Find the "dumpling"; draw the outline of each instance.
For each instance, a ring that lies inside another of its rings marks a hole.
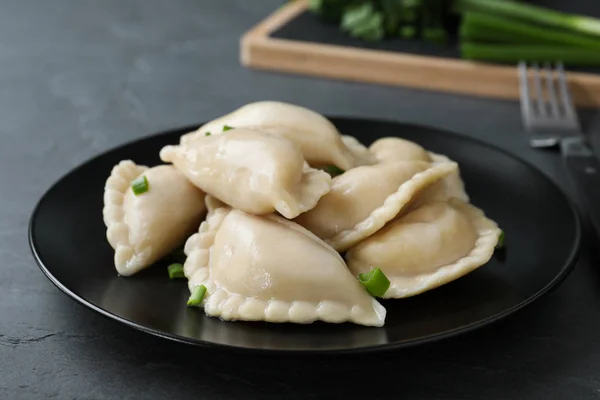
[[[315,208],[297,217],[295,221],[323,239],[337,251],[343,251],[382,228],[387,222],[391,220],[418,195],[426,189],[456,170],[457,165],[451,162],[434,164],[417,161],[413,162],[398,161],[394,163],[383,163],[371,166],[363,166],[352,169],[334,178],[330,192],[321,199]]]
[[[198,138],[204,137],[209,131],[211,135],[220,134],[225,126],[236,128],[251,128],[288,138],[299,146],[307,162],[312,166],[335,165],[343,170],[347,170],[358,165],[371,164],[377,161],[367,152],[362,151],[364,147],[357,142],[344,143],[337,129],[327,118],[316,112],[306,108],[286,103],[273,101],[261,101],[248,104],[224,116],[207,123],[196,130],[181,137],[181,143],[186,144]]]
[[[114,259],[115,267],[120,275],[129,276],[147,267],[166,256],[182,244],[199,226],[205,213],[204,193],[189,182],[181,173],[171,166],[163,165],[151,168],[137,165],[129,160],[124,160],[114,167],[105,185],[103,216],[107,231],[107,240],[115,251]],[[148,189],[145,193],[134,195],[130,182],[143,175],[147,179]]]
[[[314,207],[320,198],[330,190],[331,178],[326,172],[310,168],[306,163],[299,148],[292,142],[285,138],[250,129],[232,129],[224,134],[203,137],[179,146],[167,146],[161,150],[160,156],[163,161],[172,163],[194,184],[210,195],[233,207],[249,213],[260,215],[277,211],[287,218],[292,218]]]
[[[383,326],[387,310],[371,296],[349,271],[341,256],[321,240],[299,225],[276,215],[256,216],[228,208],[219,208],[212,211],[197,233],[189,238],[185,246],[186,259],[184,271],[189,280],[190,291],[203,284],[207,289],[203,302],[204,311],[208,315],[227,320],[309,323],[319,320],[333,323],[350,322],[371,326]]]
[[[443,155],[430,152],[421,146],[411,141],[396,137],[384,137],[371,144],[369,151],[382,163],[401,161],[421,161],[439,163],[453,162],[452,160]],[[465,187],[460,175],[460,168],[458,168],[444,179],[432,187],[424,197],[429,201],[444,201],[454,197],[467,202],[470,200],[465,190]]]
[[[487,218],[481,210],[457,199],[452,199],[448,202],[437,202],[429,203],[393,221],[378,232],[350,249],[346,254],[348,265],[353,274],[358,275],[377,267],[381,269],[391,281],[391,286],[383,297],[390,298],[402,298],[416,295],[444,284],[463,276],[488,262],[493,253],[501,231],[495,222]]]
[[[380,162],[413,161],[433,162],[429,152],[419,145],[411,141],[396,137],[385,137],[375,141],[370,145],[369,150],[378,160]]]

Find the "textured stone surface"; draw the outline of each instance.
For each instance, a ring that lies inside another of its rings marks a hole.
[[[506,321],[458,338],[378,357],[306,358],[262,358],[224,354],[185,346],[149,336],[112,322],[74,303],[53,286],[37,268],[27,245],[27,224],[33,206],[49,185],[76,165],[109,148],[159,130],[197,122],[217,116],[247,102],[262,99],[288,100],[329,114],[376,117],[428,124],[484,139],[529,159],[571,192],[557,154],[530,151],[520,131],[518,104],[253,71],[242,68],[238,60],[238,37],[282,1],[146,0],[18,0],[0,0],[0,294],[0,399],[203,398],[299,398],[376,396],[409,399],[583,399],[600,398],[600,323],[600,284],[598,260],[590,260],[589,245],[569,279],[552,293]],[[590,112],[584,116],[591,132],[600,127],[600,117]]]

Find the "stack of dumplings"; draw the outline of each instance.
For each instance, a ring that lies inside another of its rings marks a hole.
[[[191,292],[203,289],[199,304],[207,315],[227,320],[308,323],[319,321],[334,323],[350,322],[368,326],[384,326],[387,309],[360,283],[358,276],[377,268],[389,279],[389,287],[380,298],[396,299],[417,295],[461,277],[488,262],[500,237],[500,228],[469,202],[457,163],[440,154],[433,154],[415,143],[395,137],[381,138],[367,148],[354,137],[341,134],[327,118],[307,108],[280,102],[265,101],[248,104],[181,137],[179,143],[162,148],[159,156],[165,164],[150,168],[126,159],[114,167],[105,185],[103,215],[118,274],[128,277],[156,263],[184,245],[186,259],[182,269]]]

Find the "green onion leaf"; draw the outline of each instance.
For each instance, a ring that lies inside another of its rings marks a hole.
[[[185,278],[183,267],[183,265],[179,263],[175,263],[168,266],[168,270],[169,278],[172,279]]]
[[[390,281],[379,268],[375,268],[367,273],[363,273],[359,274],[359,281],[373,297],[382,297],[386,292],[390,286]]]
[[[235,128],[225,125],[223,127],[223,132],[233,129]]]
[[[505,244],[505,232],[502,230],[499,236],[498,241],[496,245],[496,249],[503,249]]]
[[[211,136],[211,132],[207,132],[206,131],[205,136]]]
[[[189,306],[200,306],[205,296],[207,290],[206,286],[202,285],[201,285],[194,287],[192,293],[187,302],[188,307]]]
[[[145,193],[149,190],[149,186],[147,178],[143,175],[134,180],[131,184],[132,190],[135,196]]]
[[[345,171],[341,169],[334,165],[328,165],[323,168],[324,171],[331,175],[331,177],[335,177],[344,173]]]

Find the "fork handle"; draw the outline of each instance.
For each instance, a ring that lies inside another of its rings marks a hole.
[[[577,189],[583,209],[589,218],[599,239],[600,237],[600,163],[597,157],[592,153],[582,154],[563,154],[564,161],[572,179]]]

